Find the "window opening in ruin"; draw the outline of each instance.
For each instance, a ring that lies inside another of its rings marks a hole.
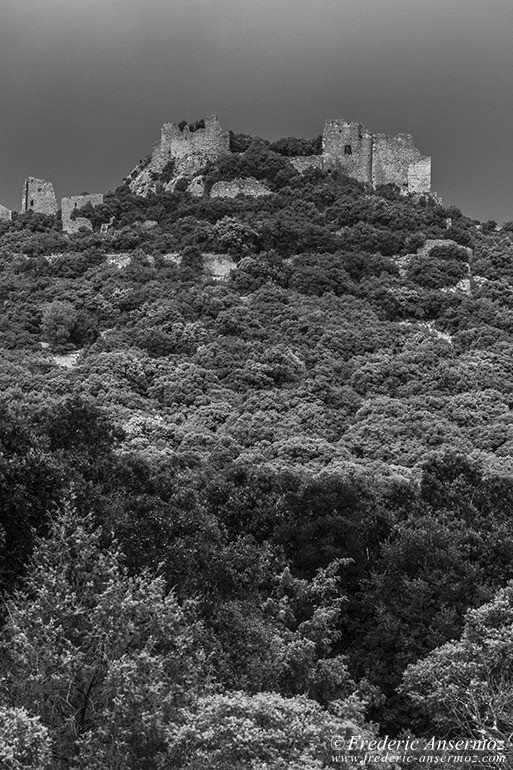
[[[34,199],[31,199],[30,203],[30,207],[33,207],[34,205]]]
[[[41,192],[42,190],[42,188],[38,188],[38,192]]]
[[[344,148],[344,154],[347,155],[352,155],[352,148],[350,144],[346,144]]]

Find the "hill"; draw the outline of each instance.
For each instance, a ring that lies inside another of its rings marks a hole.
[[[30,212],[0,225],[0,296],[4,310],[0,326],[2,412],[0,478],[3,494],[3,589],[10,594],[27,568],[35,535],[49,535],[49,517],[72,503],[78,517],[92,512],[93,520],[119,539],[130,575],[157,568],[181,602],[194,598],[211,676],[221,691],[273,692],[288,698],[306,696],[324,706],[338,697],[349,716],[351,699],[385,731],[432,734],[437,714],[398,689],[405,669],[462,632],[466,610],[484,605],[513,578],[513,429],[510,413],[513,388],[513,225],[475,222],[430,194],[403,193],[392,184],[373,187],[334,168],[297,170],[287,155],[263,140],[232,136],[245,151],[204,161],[199,196],[184,178],[166,190],[172,169],[155,172],[154,189],[136,196],[128,179],[100,205],[77,212],[91,220],[93,230],[62,234],[59,218]],[[248,195],[210,196],[215,184],[252,180]]]

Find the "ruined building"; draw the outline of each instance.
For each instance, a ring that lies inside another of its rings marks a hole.
[[[62,224],[63,232],[70,233],[77,232],[82,226],[92,231],[92,225],[89,219],[82,217],[71,218],[73,211],[78,210],[89,203],[94,207],[103,203],[103,194],[83,194],[85,195],[74,196],[62,198],[61,204]]]
[[[201,121],[202,125],[193,130],[187,125],[166,123],[162,126],[160,142],[155,145],[149,158],[138,164],[130,176],[130,187],[134,193],[144,195],[155,188],[155,178],[168,169],[170,178],[168,184],[172,187],[171,178],[176,178],[180,176],[193,176],[201,170],[209,160],[213,160],[230,153],[229,142],[229,132],[222,129],[219,122],[217,114],[214,113]]]
[[[288,158],[297,170],[302,172],[310,168],[317,168],[328,171],[339,168],[350,176],[375,187],[390,183],[397,185],[403,193],[430,193],[431,159],[421,155],[410,134],[401,134],[391,137],[381,133],[372,135],[361,123],[345,121],[341,119],[329,119],[324,124],[321,154]],[[214,160],[230,153],[229,133],[222,130],[217,115],[213,114],[200,123],[196,130],[191,130],[187,124],[163,124],[160,142],[155,145],[150,156],[137,166],[129,177],[130,188],[135,194],[145,195],[159,184],[164,184],[165,189],[171,190],[179,177],[193,177],[203,168],[208,160]]]
[[[326,121],[323,132],[322,155],[290,159],[299,172],[314,167],[326,170],[339,167],[350,176],[375,187],[389,183],[397,185],[403,193],[429,193],[431,188],[431,159],[427,156],[422,156],[414,143],[412,136],[408,134],[402,134],[392,137],[382,133],[372,134],[360,123],[332,119]]]
[[[410,134],[402,134],[392,137],[382,133],[372,134],[360,123],[331,118],[325,122],[322,137],[322,151],[320,155],[300,156],[288,158],[300,173],[312,167],[327,171],[339,169],[358,180],[374,187],[391,183],[405,193],[431,193],[431,158],[420,154]],[[132,192],[144,196],[162,186],[171,191],[179,178],[188,178],[188,190],[195,196],[205,195],[205,179],[199,174],[208,162],[230,155],[230,134],[221,127],[216,113],[193,125],[166,123],[162,126],[160,140],[153,148],[152,153],[135,167],[128,180]],[[44,214],[57,214],[57,205],[53,185],[45,180],[29,177],[24,181],[21,212],[33,211]],[[90,203],[95,207],[103,202],[103,195],[97,194],[67,197],[62,199],[63,232],[72,233],[83,227],[92,229],[90,221],[83,217],[71,219],[72,212]],[[222,181],[214,185],[210,194],[214,197],[233,197],[239,194],[254,196],[269,194],[270,190],[263,184],[252,178],[241,178],[230,182]],[[0,205],[0,221],[12,218],[10,210]]]
[[[23,187],[21,213],[25,213],[32,209],[35,213],[50,214],[57,214],[57,204],[55,195],[53,185],[45,180],[30,177],[25,180]]]
[[[12,218],[12,211],[6,207],[2,205],[0,205],[0,221],[10,221]]]

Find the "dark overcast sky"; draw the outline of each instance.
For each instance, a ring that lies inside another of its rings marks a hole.
[[[448,204],[455,204],[472,217],[502,221],[513,219],[513,0],[0,0],[0,203],[19,210],[22,182],[28,174],[52,180],[58,196],[114,189],[158,138],[162,122],[198,118],[216,110],[225,128],[266,137],[318,135],[327,117],[361,121],[373,132],[412,133],[421,152],[432,155],[434,188]]]

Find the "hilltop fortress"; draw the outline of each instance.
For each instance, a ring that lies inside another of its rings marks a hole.
[[[349,176],[370,184],[374,187],[387,184],[396,184],[403,193],[429,193],[431,189],[431,157],[421,155],[410,134],[402,134],[392,137],[383,133],[371,134],[361,123],[353,122],[348,123],[341,119],[330,119],[325,122],[322,137],[322,155],[291,158],[293,165],[300,171],[313,166],[325,170],[340,168]]]
[[[386,184],[396,184],[403,193],[429,193],[431,189],[431,157],[421,155],[410,134],[402,134],[392,137],[382,133],[372,134],[360,123],[331,118],[325,122],[322,137],[322,151],[320,155],[297,156],[288,159],[300,173],[313,167],[328,172],[338,168],[350,176],[375,187]],[[208,160],[214,160],[230,154],[230,144],[229,133],[221,128],[218,117],[215,113],[202,120],[192,132],[187,124],[163,124],[160,141],[153,148],[151,155],[136,166],[129,178],[130,189],[136,194],[147,195],[149,191],[156,189],[158,178],[167,171],[170,178],[167,182],[168,189],[172,189],[176,180],[181,177],[192,177],[203,169]]]
[[[382,133],[372,134],[360,123],[330,118],[324,123],[321,154],[289,157],[289,161],[301,173],[313,168],[328,172],[338,169],[358,180],[376,187],[380,185],[394,184],[404,193],[429,194],[431,190],[431,158],[420,154],[410,134],[402,134],[392,137]],[[144,196],[160,188],[171,191],[180,178],[190,181],[188,189],[193,196],[203,196],[204,184],[200,173],[209,161],[214,161],[231,154],[229,132],[222,129],[215,113],[192,125],[184,121],[180,124],[166,123],[162,126],[160,141],[155,144],[150,155],[139,163],[126,180],[133,193]],[[52,184],[30,176],[23,184],[21,213],[32,212],[56,215],[58,208]],[[83,227],[92,229],[90,221],[83,217],[72,219],[71,214],[88,203],[95,206],[103,202],[103,194],[86,194],[61,199],[63,231],[71,233]],[[271,191],[255,179],[240,179],[233,182],[219,182],[212,188],[211,197],[233,197],[239,194],[254,196],[267,194]],[[0,205],[0,220],[11,220],[12,211]]]

